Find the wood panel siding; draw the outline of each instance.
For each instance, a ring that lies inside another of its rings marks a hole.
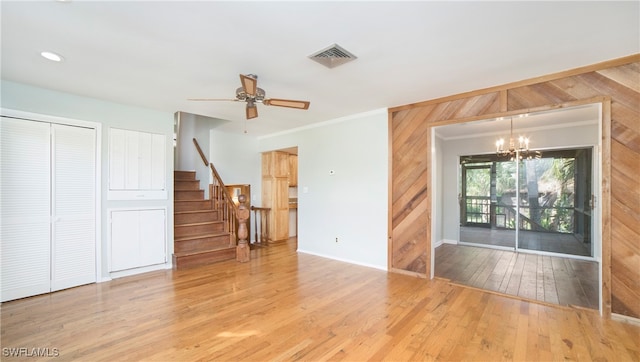
[[[428,146],[429,140],[429,130],[425,122],[420,121],[422,114],[413,110],[409,110],[396,120],[390,118],[392,153],[391,167],[393,176],[391,197],[391,218],[389,264],[390,268],[412,272],[426,275],[430,267],[430,249],[427,244],[429,199],[427,190],[428,178],[428,171],[425,150]]]
[[[431,213],[430,200],[426,211],[421,201],[430,199],[431,182],[429,177],[431,152],[427,140],[421,141],[415,138],[426,137],[432,126],[528,112],[534,110],[559,108],[596,101],[603,103],[603,183],[602,187],[603,299],[605,316],[612,312],[640,319],[640,163],[640,54],[504,85],[389,109],[392,171],[390,178],[390,197],[392,201],[390,224],[390,270],[399,269],[418,273],[414,264],[406,263],[417,255],[415,247],[425,248],[424,257],[430,257],[431,243],[427,230],[431,229],[431,224],[423,225]],[[426,190],[427,195],[417,196]]]

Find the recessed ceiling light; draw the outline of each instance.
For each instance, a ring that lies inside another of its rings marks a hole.
[[[63,57],[60,55],[52,52],[46,51],[44,51],[39,54],[45,58],[52,61],[59,62],[63,60]]]

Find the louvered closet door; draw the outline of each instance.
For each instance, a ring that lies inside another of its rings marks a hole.
[[[1,271],[0,280],[2,301],[20,298],[50,291],[50,258],[51,254],[50,231],[50,214],[51,210],[50,197],[50,124],[46,123],[18,120],[2,117],[0,122],[0,249]]]
[[[95,129],[53,124],[52,129],[52,219],[51,290],[53,291],[96,281],[95,198],[95,178],[96,172],[95,155],[96,133]]]

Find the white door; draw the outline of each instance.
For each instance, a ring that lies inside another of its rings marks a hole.
[[[2,173],[0,187],[0,227],[1,281],[2,301],[25,297],[96,281],[95,190],[96,178],[96,133],[94,129],[1,117],[0,169]]]
[[[50,189],[50,123],[32,122],[2,117],[0,123],[0,216],[1,300],[5,301],[43,293],[50,291],[50,259],[51,253],[50,232],[51,210]]]
[[[95,201],[95,177],[96,173],[95,156],[96,133],[95,129],[52,124],[52,253],[51,278],[53,291],[89,283],[96,282]]]

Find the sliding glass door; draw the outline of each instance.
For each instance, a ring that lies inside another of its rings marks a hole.
[[[543,152],[543,158],[521,161],[519,206],[520,218],[517,248],[590,257],[594,255],[591,241],[592,209],[592,149],[572,149]]]
[[[592,177],[592,148],[559,150],[542,150],[539,158],[514,160],[501,158],[494,155],[470,155],[460,157],[460,242],[499,248],[511,248],[589,257],[595,256],[591,240],[593,218]]]

